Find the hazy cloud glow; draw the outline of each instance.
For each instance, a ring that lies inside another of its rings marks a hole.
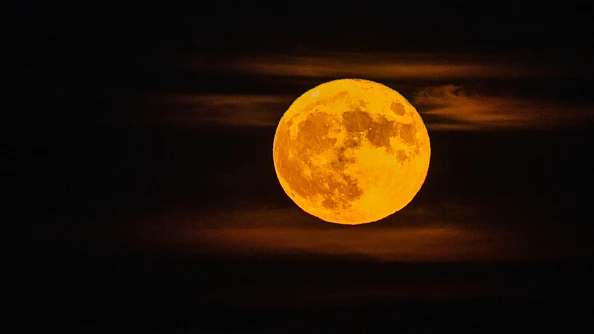
[[[552,257],[556,254],[548,254],[532,241],[519,239],[513,234],[488,228],[468,225],[469,221],[479,219],[473,209],[469,208],[450,217],[435,217],[435,211],[413,210],[377,223],[355,226],[347,226],[325,223],[297,209],[267,209],[238,211],[202,217],[199,224],[194,218],[176,219],[185,220],[188,224],[165,230],[157,227],[148,238],[162,245],[167,244],[178,252],[194,254],[223,254],[243,256],[274,254],[281,255],[325,255],[375,259],[382,261],[420,262],[431,261],[458,261],[523,260]],[[539,253],[535,254],[530,247],[539,247]],[[137,234],[135,240],[147,240]]]
[[[584,118],[586,113],[558,105],[553,105],[525,99],[487,96],[474,94],[474,95],[467,94],[461,86],[450,85],[427,87],[419,91],[413,99],[413,103],[422,114],[438,116],[438,119],[426,123],[429,128],[435,130],[480,130],[503,129],[551,128],[576,126],[580,118]]]
[[[237,70],[256,74],[276,76],[325,77],[355,77],[380,79],[425,78],[459,78],[503,76],[513,75],[507,71],[476,64],[452,64],[403,59],[393,60],[380,58],[376,59],[352,57],[337,58],[317,57],[278,57],[249,59],[237,62],[233,67]]]
[[[513,80],[517,79],[564,76],[569,72],[545,63],[528,63],[524,60],[492,55],[480,57],[476,55],[349,53],[310,52],[299,56],[275,55],[234,59],[221,59],[214,57],[176,60],[173,66],[180,66],[185,70],[202,71],[223,76],[224,80],[232,80],[236,75],[253,77],[255,83],[264,78],[269,82],[287,86],[286,93],[272,93],[264,91],[258,94],[229,93],[225,94],[188,94],[143,96],[140,101],[155,109],[154,113],[143,116],[145,120],[182,125],[209,125],[231,127],[275,127],[283,114],[298,96],[316,85],[331,79],[354,77],[375,80],[390,86],[401,93],[405,90],[406,96],[422,114],[429,129],[442,131],[473,130],[501,130],[582,127],[590,123],[594,109],[590,106],[575,106],[502,95],[490,95],[486,92],[470,93],[474,87],[473,82],[487,83],[493,79]],[[467,82],[462,85],[451,82]]]

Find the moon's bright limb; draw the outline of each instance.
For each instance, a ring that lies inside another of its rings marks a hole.
[[[430,148],[428,132],[418,112],[404,97],[390,88],[372,81],[357,79],[342,79],[324,83],[308,91],[296,99],[280,120],[274,139],[273,150],[274,165],[280,184],[289,197],[303,210],[325,221],[351,225],[377,221],[405,207],[419,191],[426,177],[429,168]]]

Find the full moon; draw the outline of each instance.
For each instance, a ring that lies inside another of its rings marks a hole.
[[[430,144],[427,130],[418,112],[402,95],[387,86],[371,81],[359,79],[342,79],[324,83],[306,92],[295,100],[282,117],[276,130],[273,146],[274,165],[279,182],[286,193],[302,210],[327,222],[352,225],[373,222],[385,218],[409,204],[420,189],[428,172],[430,156]]]

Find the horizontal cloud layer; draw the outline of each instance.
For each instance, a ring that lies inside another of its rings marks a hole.
[[[474,209],[448,203],[443,203],[428,210],[420,208],[405,210],[378,223],[353,226],[322,223],[316,218],[295,208],[285,209],[243,209],[220,213],[180,216],[174,215],[150,218],[137,224],[129,224],[126,231],[117,226],[117,234],[102,225],[100,230],[87,230],[87,237],[106,245],[117,244],[112,240],[116,235],[126,247],[141,247],[146,250],[153,248],[160,253],[173,253],[179,255],[204,256],[217,256],[221,255],[243,257],[276,255],[281,256],[336,256],[354,259],[366,258],[381,261],[412,262],[497,261],[551,260],[560,257],[545,236],[531,235],[512,230],[497,229],[479,222],[484,218]]]
[[[463,86],[451,85],[423,87],[413,96],[412,102],[421,114],[428,128],[435,131],[466,130],[502,130],[535,129],[580,128],[590,125],[593,110],[587,107],[555,104],[526,99],[497,96],[490,96],[467,93]],[[205,125],[229,127],[276,127],[282,115],[297,96],[283,95],[252,95],[232,94],[196,95],[170,95],[159,97],[151,97],[139,103],[144,105],[149,104],[155,111],[143,114],[141,121],[186,126]]]
[[[474,55],[418,53],[405,53],[393,54],[383,53],[310,52],[300,55],[274,55],[234,58],[236,59],[200,58],[177,59],[176,66],[186,69],[208,71],[219,71],[231,73],[247,73],[267,76],[284,77],[334,78],[353,77],[366,78],[374,80],[429,79],[475,79],[498,78],[515,78],[529,76],[553,76],[566,75],[567,68],[562,70],[545,62],[538,64],[532,60],[528,66],[508,57],[492,55]]]
[[[247,75],[259,89],[239,83],[235,85],[234,93],[204,94],[174,94],[142,96],[136,101],[141,104],[142,121],[190,126],[199,125],[242,127],[274,127],[293,101],[302,93],[318,84],[335,78],[356,77],[379,81],[401,92],[417,107],[429,129],[434,131],[465,130],[495,130],[573,128],[591,126],[594,115],[594,107],[590,105],[574,105],[536,99],[519,95],[510,96],[505,93],[490,93],[488,88],[491,81],[513,80],[529,78],[536,79],[576,75],[575,69],[560,68],[544,62],[539,63],[507,57],[434,54],[321,53],[310,53],[306,55],[295,56],[277,55],[231,59],[219,59],[215,57],[177,60],[172,65],[183,71],[203,71],[216,76],[222,76],[221,83],[233,81],[235,76],[245,79]],[[481,82],[481,89],[477,92],[476,83]],[[269,93],[272,85],[276,93]]]

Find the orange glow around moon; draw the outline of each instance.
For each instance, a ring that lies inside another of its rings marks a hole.
[[[289,197],[304,211],[328,222],[353,225],[377,221],[390,215],[406,206],[420,190],[428,172],[430,156],[430,144],[427,130],[418,112],[404,97],[390,88],[372,81],[357,79],[342,79],[324,83],[308,91],[296,99],[280,120],[274,139],[273,156],[276,173],[282,187]]]

